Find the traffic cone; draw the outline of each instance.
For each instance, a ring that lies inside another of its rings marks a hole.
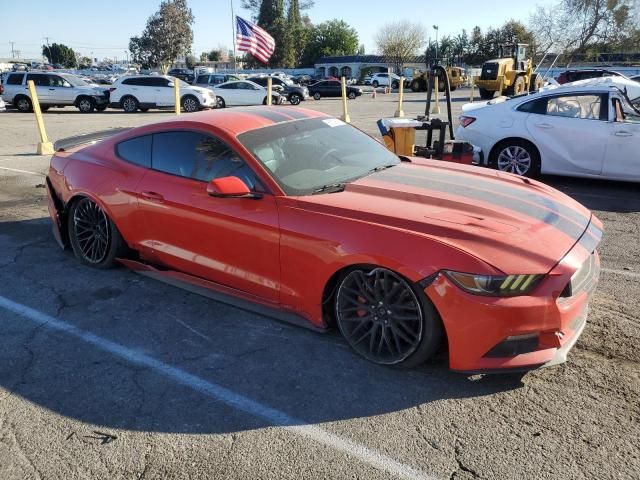
[[[371,98],[374,99],[376,98],[376,89],[374,86]]]

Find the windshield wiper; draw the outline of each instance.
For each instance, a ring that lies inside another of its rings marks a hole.
[[[394,164],[390,164],[388,165],[384,165],[376,167],[370,170],[368,173],[369,174],[385,170],[394,166],[396,165]]]
[[[332,184],[328,184],[318,188],[313,191],[312,194],[330,193],[334,193],[344,191],[346,184],[344,183],[336,183]]]

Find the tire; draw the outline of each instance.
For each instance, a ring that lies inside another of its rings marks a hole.
[[[423,91],[423,89],[420,81],[418,80],[413,80],[411,84],[411,90],[414,92],[419,92]]]
[[[101,105],[97,105],[95,108],[98,112],[102,112],[106,110],[108,106],[107,104],[103,104]]]
[[[223,98],[219,97],[217,97],[217,101],[216,106],[218,108],[225,108],[226,106],[225,100]]]
[[[526,82],[523,76],[518,76],[515,80],[513,85],[506,91],[509,96],[520,95],[526,92]]]
[[[76,101],[76,106],[81,113],[90,113],[94,111],[95,107],[95,103],[93,99],[87,96],[80,96]]]
[[[148,112],[149,110],[150,109],[146,107],[142,108],[144,107],[139,107],[139,110],[144,113],[144,112]]]
[[[315,94],[314,92],[313,98],[316,100],[320,100],[321,96],[322,95],[318,92],[316,92]]]
[[[354,100],[357,96],[355,92],[349,92],[347,96],[349,99]]]
[[[498,143],[492,150],[490,161],[490,166],[498,170],[522,176],[533,178],[540,176],[541,166],[540,154],[536,147],[531,143],[525,140],[519,139],[508,139]]]
[[[31,112],[33,107],[30,98],[25,96],[19,96],[18,98],[14,99],[14,102],[13,102],[17,109],[21,112]]]
[[[439,347],[442,337],[442,323],[434,306],[424,294],[414,287],[412,283],[393,271],[377,267],[358,267],[347,271],[338,283],[334,300],[335,316],[339,328],[346,341],[356,353],[377,364],[399,366],[409,368],[420,364],[427,360]]]
[[[479,92],[480,96],[483,100],[489,100],[493,98],[495,94],[495,92],[494,91],[490,91],[482,88],[479,88]]]
[[[200,108],[200,103],[196,97],[192,95],[187,95],[182,98],[181,104],[183,112],[190,113],[197,112]]]
[[[125,113],[134,113],[138,110],[139,106],[139,102],[138,101],[135,97],[128,95],[124,97],[123,97],[120,102]]]
[[[107,269],[115,266],[115,259],[126,252],[125,244],[118,230],[99,205],[87,197],[83,197],[71,205],[67,218],[67,225],[70,242],[75,257],[83,264],[100,269]]]
[[[377,88],[379,86],[379,82],[376,80],[372,82],[372,86],[375,88]]]
[[[40,108],[43,113],[48,111],[50,107],[51,106],[42,106],[41,104]]]
[[[392,82],[391,87],[393,89],[398,89],[399,87],[399,86],[398,82]]]
[[[301,102],[301,97],[299,94],[295,94],[295,93],[290,96],[289,101],[292,105],[299,105]]]
[[[531,75],[529,90],[530,92],[537,91],[543,86],[543,77],[535,73]]]

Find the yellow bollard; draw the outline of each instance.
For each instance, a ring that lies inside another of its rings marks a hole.
[[[179,80],[178,78],[174,78],[174,91],[175,111],[176,115],[180,115],[181,111],[180,98],[180,93]]]
[[[400,77],[399,90],[399,99],[398,108],[394,115],[396,117],[404,117],[403,104],[403,95],[404,81],[404,77],[402,76]]]
[[[33,110],[35,115],[40,137],[40,141],[37,146],[37,154],[42,155],[52,155],[54,152],[53,145],[48,139],[44,124],[37,94],[33,80],[28,80],[28,88],[30,93]]]
[[[341,118],[344,122],[349,123],[351,122],[348,112],[347,106],[346,83],[346,82],[344,75],[341,79],[342,100],[343,106],[343,114]]]
[[[439,80],[437,75],[434,75],[434,91],[435,89],[434,96],[434,105],[432,109],[432,114],[440,114],[441,112],[439,102]]]
[[[472,75],[471,79],[471,83],[470,98],[470,103],[473,103],[474,101],[474,93],[475,79]]]
[[[266,105],[271,107],[272,103],[272,78],[270,75],[267,79],[267,96]]]

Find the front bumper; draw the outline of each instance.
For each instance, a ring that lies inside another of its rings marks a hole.
[[[468,373],[527,370],[566,362],[567,354],[574,345],[585,327],[590,300],[598,280],[600,263],[597,251],[589,252],[578,243],[546,277],[530,295],[513,297],[488,297],[473,295],[465,292],[452,283],[445,275],[438,275],[425,291],[440,313],[448,337],[450,369]],[[586,275],[582,275],[581,281],[584,288],[571,292],[566,286],[585,271],[585,266],[589,267]]]

